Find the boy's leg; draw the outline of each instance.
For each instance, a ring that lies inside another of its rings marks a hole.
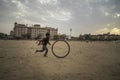
[[[45,45],[45,52],[44,57],[46,57],[48,52],[48,49]]]
[[[46,49],[45,48],[43,45],[42,50],[36,50],[36,52],[42,52]]]
[[[43,52],[45,50],[45,46],[43,46],[41,51],[40,49],[39,52]]]

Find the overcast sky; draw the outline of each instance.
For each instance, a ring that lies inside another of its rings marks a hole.
[[[0,0],[0,32],[3,32],[9,34],[10,30],[12,30],[14,26],[14,22],[28,24],[30,25],[35,24],[41,24],[42,27],[47,26],[51,27],[58,28],[60,34],[61,33],[70,34],[70,28],[72,28],[72,35],[77,36],[80,34],[90,33],[95,34],[109,32],[113,33],[120,34],[120,0]]]

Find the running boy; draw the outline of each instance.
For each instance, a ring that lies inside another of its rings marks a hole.
[[[44,38],[40,40],[39,41],[38,45],[40,45],[42,42],[43,47],[42,45],[42,50],[36,50],[36,52],[44,52],[45,51],[44,57],[46,57],[48,52],[47,44],[51,45],[49,41],[50,35],[50,33],[46,33],[46,38]]]

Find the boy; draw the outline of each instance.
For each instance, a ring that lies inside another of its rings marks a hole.
[[[38,44],[39,46],[42,42],[43,47],[42,45],[42,50],[36,50],[36,52],[44,52],[45,51],[44,57],[46,57],[48,52],[47,44],[51,45],[49,41],[50,35],[50,33],[46,33],[46,38],[40,39]]]

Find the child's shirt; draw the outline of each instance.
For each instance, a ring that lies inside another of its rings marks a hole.
[[[50,45],[49,41],[49,38],[43,38],[42,44],[46,46],[49,42]]]

